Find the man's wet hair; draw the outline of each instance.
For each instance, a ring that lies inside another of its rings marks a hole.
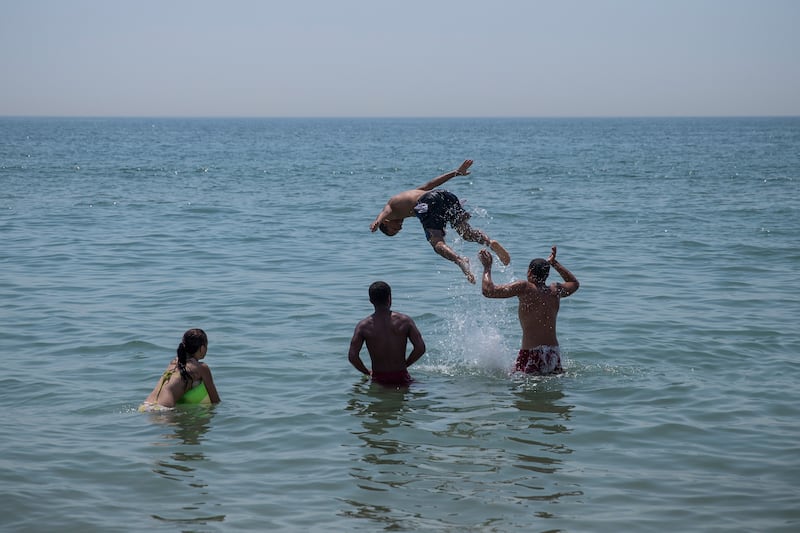
[[[546,280],[549,275],[550,269],[550,265],[545,259],[541,258],[536,258],[531,261],[529,265],[529,271],[535,279],[543,281]]]
[[[391,297],[391,288],[385,281],[376,281],[369,286],[369,300],[374,305],[387,305]]]
[[[388,236],[392,236],[393,235],[388,232],[388,229],[385,223],[381,222],[378,227],[382,233],[383,233]]]

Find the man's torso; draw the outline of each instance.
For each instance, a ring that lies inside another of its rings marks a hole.
[[[522,349],[530,349],[542,345],[557,346],[556,325],[557,316],[560,305],[560,299],[551,286],[538,287],[532,283],[528,282],[525,290],[519,297],[519,303],[518,314],[523,333],[522,344]]]

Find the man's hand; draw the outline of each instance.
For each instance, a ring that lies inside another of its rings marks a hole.
[[[478,254],[481,262],[485,269],[491,269],[493,259],[491,254],[485,249],[481,249]]]
[[[551,253],[547,260],[548,263],[552,265],[552,264],[556,262],[556,257],[557,249],[556,245],[553,245],[551,249]]]

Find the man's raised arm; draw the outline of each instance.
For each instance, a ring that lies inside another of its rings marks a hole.
[[[547,261],[557,271],[564,281],[566,283],[559,283],[555,284],[560,297],[566,297],[576,292],[579,288],[580,284],[577,278],[565,267],[556,260],[557,247],[553,245]]]
[[[484,272],[482,278],[482,293],[485,297],[492,298],[507,298],[519,295],[525,283],[523,281],[519,281],[507,284],[499,285],[495,285],[491,277],[492,255],[485,249],[479,250],[479,258],[484,268]]]

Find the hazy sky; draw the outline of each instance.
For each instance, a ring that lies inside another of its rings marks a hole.
[[[800,0],[395,0],[252,0],[0,0],[0,115],[93,116],[409,116],[641,116],[800,115]]]

